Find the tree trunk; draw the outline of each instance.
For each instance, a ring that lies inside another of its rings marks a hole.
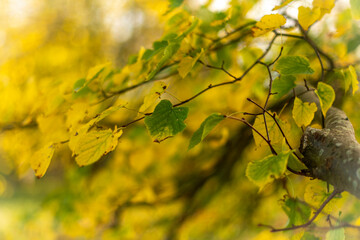
[[[303,162],[309,169],[311,174],[314,178],[318,178],[327,182],[333,185],[335,190],[340,191],[347,191],[360,199],[360,145],[356,140],[353,126],[344,112],[332,106],[328,111],[325,118],[325,128],[320,130],[311,127],[307,127],[301,139],[300,152],[304,155]],[[320,110],[318,101],[313,92],[309,92],[300,97],[305,101],[314,101],[318,106],[317,121],[319,120]]]

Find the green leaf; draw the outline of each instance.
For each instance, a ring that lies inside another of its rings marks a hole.
[[[115,129],[113,132],[110,128],[106,130],[98,131],[91,131],[81,136],[78,144],[75,149],[76,158],[75,159],[79,166],[85,166],[93,163],[99,160],[103,156],[107,154],[115,149],[118,143],[118,139],[122,134],[122,129]]]
[[[279,72],[281,74],[287,75],[294,74],[310,74],[314,73],[314,70],[310,67],[310,63],[309,62],[306,58],[298,56],[284,56],[286,57],[281,57],[277,62],[275,66],[275,70]]]
[[[289,155],[290,155],[291,151],[287,151],[278,155],[270,155],[261,160],[257,160],[249,163],[246,170],[246,176],[253,182],[261,188],[265,186],[266,184],[270,182],[275,178],[279,178],[285,173]]]
[[[350,0],[351,10],[352,16],[354,19],[359,20],[360,18],[360,0]]]
[[[294,225],[300,225],[305,223],[309,220],[311,213],[311,209],[308,205],[298,201],[297,199],[287,198],[284,203],[282,207],[284,211],[287,215],[289,219],[287,227],[290,227]]]
[[[147,80],[151,80],[159,71],[164,64],[171,59],[173,55],[177,52],[180,47],[180,44],[177,42],[172,42],[174,43],[170,43],[164,50],[164,53],[158,64],[157,64],[155,69],[152,71],[150,73],[147,77]]]
[[[315,91],[319,99],[322,112],[325,117],[326,115],[326,113],[328,110],[332,105],[335,99],[335,93],[332,87],[329,85],[322,82],[319,82],[316,90]]]
[[[182,4],[184,0],[169,0],[169,8],[173,9],[174,8],[178,7]]]
[[[288,162],[288,166],[292,169],[296,171],[300,171],[307,168],[306,167],[293,153],[289,156]]]
[[[358,83],[357,75],[356,71],[353,66],[349,66],[347,69],[343,70],[345,83],[345,91],[347,91],[351,85],[352,87],[352,94],[353,94],[358,90],[359,86],[358,87],[359,81]]]
[[[317,107],[315,103],[303,102],[298,98],[296,96],[294,103],[294,105],[292,113],[293,118],[298,126],[300,127],[303,126],[307,126],[310,124],[314,117],[315,112],[317,111]]]
[[[344,228],[340,228],[336,229],[333,229],[327,232],[326,236],[326,240],[345,240],[345,232]]]
[[[184,38],[187,35],[194,30],[197,25],[198,25],[199,21],[199,19],[194,17],[191,18],[192,22],[191,25],[182,33],[180,37]]]
[[[200,127],[197,131],[195,131],[190,141],[190,143],[188,148],[189,150],[195,146],[203,140],[210,132],[213,128],[223,120],[225,119],[225,116],[217,113],[214,113],[207,117],[202,123]]]
[[[286,94],[297,85],[295,84],[296,78],[292,75],[282,75],[280,76],[274,80],[272,87],[273,88],[272,92],[277,92],[277,94],[275,96],[278,98],[280,98]]]
[[[193,31],[198,24],[199,23],[199,19],[197,18],[193,18],[191,24],[182,34],[178,36],[175,34],[170,34],[168,39],[167,40],[169,43],[164,50],[163,56],[162,57],[154,70],[151,71],[147,77],[147,80],[151,80],[172,57],[176,54],[180,47],[180,45],[182,41],[189,33]]]
[[[301,239],[302,240],[320,240],[320,238],[313,235],[307,232],[305,232]]]
[[[154,140],[154,141],[159,142],[184,130],[186,126],[184,121],[187,117],[188,113],[188,108],[184,107],[176,107],[174,108],[169,100],[162,100],[156,107],[152,115],[145,117],[145,124],[147,128]]]
[[[55,150],[55,146],[53,143],[49,143],[35,153],[32,157],[30,161],[31,168],[34,170],[35,174],[36,177],[39,178],[43,177],[47,170],[53,156]]]

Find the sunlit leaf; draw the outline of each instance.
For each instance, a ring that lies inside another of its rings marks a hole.
[[[102,64],[95,66],[89,70],[87,75],[86,79],[83,80],[81,79],[82,84],[83,83],[81,87],[80,85],[80,81],[78,81],[77,85],[74,89],[75,94],[76,93],[80,91],[86,87],[102,73],[106,67],[107,67],[112,63],[104,63],[106,64]]]
[[[83,102],[77,102],[70,107],[66,114],[66,124],[69,129],[72,129],[73,127],[77,127],[80,123],[87,115],[88,110],[89,106],[87,103]]]
[[[328,110],[332,105],[335,99],[335,93],[332,87],[329,85],[325,83],[321,82],[319,82],[316,90],[315,91],[315,92],[319,99],[322,112],[325,117],[326,115],[326,113]]]
[[[169,43],[165,48],[163,52],[163,55],[159,62],[156,66],[155,69],[150,72],[146,79],[151,80],[161,69],[167,62],[171,60],[173,56],[177,53],[181,45],[181,43],[185,36],[187,35],[194,30],[197,25],[198,25],[199,19],[195,18],[193,18],[193,20],[191,24],[181,35],[177,36],[176,34],[171,37],[168,41]]]
[[[318,19],[321,19],[324,14],[330,13],[333,8],[335,5],[335,0],[313,0],[313,4],[312,2],[313,8],[319,8],[321,11],[320,18]]]
[[[278,28],[286,23],[286,19],[280,14],[269,14],[271,15],[266,15],[261,18],[259,22],[257,22],[255,26],[252,28],[253,36],[256,37]]]
[[[254,128],[260,133],[264,136],[267,136],[267,132],[268,134],[272,144],[274,145],[278,144],[282,144],[283,138],[283,136],[276,123],[268,114],[265,114],[266,123],[266,127],[265,128],[264,118],[261,114],[261,116],[257,116],[253,125]],[[255,142],[257,146],[261,146],[264,142],[263,138],[261,137],[253,130],[253,135]],[[277,117],[276,118],[276,119],[283,131],[287,131],[287,127],[283,121]],[[272,114],[274,113],[269,112]]]
[[[202,55],[204,53],[203,48],[200,53],[196,55],[197,56],[193,58],[189,56],[183,58],[180,62],[178,68],[179,75],[183,78],[185,78],[192,69],[198,60]]]
[[[124,107],[122,106],[113,106],[105,110],[96,116],[88,122],[75,131],[73,133],[70,137],[69,143],[69,147],[73,152],[73,154],[76,154],[75,149],[77,149],[83,135],[85,135],[90,128],[95,124],[99,122],[106,117]]]
[[[319,208],[321,204],[325,201],[330,194],[327,190],[327,186],[326,182],[317,181],[313,181],[313,182],[308,183],[305,188],[304,199],[307,203],[314,207]],[[333,198],[325,207],[323,210],[324,213],[328,213],[329,214],[340,205],[341,205],[342,198]]]
[[[287,227],[291,227],[295,225],[300,225],[305,223],[309,220],[311,213],[311,208],[305,203],[301,202],[297,199],[287,198],[284,203],[282,207],[284,211],[287,215],[289,219]]]
[[[285,56],[280,58],[277,62],[275,66],[275,70],[279,72],[281,74],[287,75],[294,74],[310,74],[314,73],[314,71],[310,66],[309,60],[305,58],[300,56]]]
[[[139,112],[143,112],[147,110],[151,105],[155,103],[156,100],[160,98],[160,96],[164,93],[167,88],[167,84],[163,82],[159,81],[160,82],[155,82],[153,86],[150,90],[149,93],[145,96],[144,101],[139,110]]]
[[[190,143],[188,149],[190,149],[197,145],[199,143],[209,134],[211,130],[225,118],[225,116],[220,114],[215,113],[213,114],[212,114],[203,121],[200,127],[197,131],[195,131],[190,141]]]
[[[299,127],[303,126],[307,126],[310,124],[314,117],[315,112],[317,111],[317,107],[315,103],[304,102],[298,98],[296,97],[294,101],[294,106],[292,111],[292,115],[296,123]]]
[[[52,158],[55,150],[55,146],[53,143],[49,143],[39,150],[33,155],[31,159],[30,164],[35,173],[35,176],[39,178],[43,177],[46,172],[48,168]]]
[[[193,16],[189,19],[191,19],[191,25],[182,33],[180,37],[182,37],[182,38],[186,36],[194,30],[199,23],[199,19]]]
[[[150,72],[148,76],[147,75],[147,80],[151,80],[159,71],[164,64],[169,61],[178,50],[180,47],[180,46],[179,42],[172,42],[174,43],[170,43],[164,50],[164,53],[162,57],[154,70]]]
[[[186,76],[191,70],[193,66],[193,58],[189,56],[185,57],[180,61],[178,69],[179,75],[183,78],[187,77]]]
[[[308,30],[309,26],[310,26],[321,17],[321,12],[320,8],[316,8],[310,9],[312,8],[300,6],[298,10],[298,18],[299,24],[305,29],[303,30]]]
[[[352,16],[354,19],[359,20],[360,18],[360,0],[350,0],[351,10]]]
[[[275,79],[274,79],[272,87],[272,92],[277,92],[276,97],[280,98],[281,97],[288,93],[291,89],[293,89],[296,85],[295,83],[296,79],[294,76],[290,75],[282,75]]]
[[[85,166],[93,163],[99,160],[103,156],[107,154],[115,149],[118,143],[118,139],[122,134],[122,129],[115,129],[113,132],[110,128],[106,130],[96,131],[91,131],[81,136],[77,146],[76,145],[75,152],[76,156],[75,160],[79,166]]]
[[[280,9],[284,7],[293,1],[295,0],[284,0],[280,5],[276,6],[272,9],[272,11]]]
[[[286,170],[287,162],[288,162],[288,158],[291,152],[290,151],[283,153],[277,155],[272,155],[268,156],[263,159],[254,161],[249,163],[246,170],[246,176],[253,182],[261,188],[265,186],[268,183],[272,181],[276,178],[282,177]]]
[[[353,94],[358,90],[359,86],[359,82],[357,78],[357,74],[356,71],[353,66],[349,66],[349,67],[343,70],[345,83],[345,91],[347,91],[351,85],[352,87],[352,92]]]
[[[345,232],[344,228],[336,228],[338,229],[333,229],[327,232],[326,236],[326,240],[345,240]]]
[[[178,107],[174,108],[169,100],[162,100],[156,107],[152,115],[145,117],[145,124],[154,140],[159,142],[184,130],[186,126],[184,121],[187,117],[188,112],[188,108],[184,107]]]

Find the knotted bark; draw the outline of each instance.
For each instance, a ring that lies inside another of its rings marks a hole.
[[[344,112],[332,106],[328,111],[325,118],[325,129],[316,129],[311,127],[307,127],[301,139],[300,152],[304,155],[303,162],[308,168],[312,177],[323,180],[333,185],[335,190],[339,192],[347,191],[360,199],[360,146],[355,137],[355,132],[353,126]],[[313,93],[308,93],[301,97],[304,101],[311,101],[317,103],[319,109],[318,101]]]

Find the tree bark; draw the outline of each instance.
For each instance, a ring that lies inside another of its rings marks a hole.
[[[347,191],[360,199],[360,144],[356,141],[354,128],[346,115],[343,111],[332,106],[328,111],[325,118],[325,127],[322,129],[316,129],[311,127],[307,127],[301,139],[300,151],[303,155],[303,162],[308,168],[312,177],[323,180],[333,185],[335,190],[339,192]],[[313,92],[309,92],[300,97],[305,101],[315,102],[318,106],[318,111],[320,108],[318,101]],[[318,122],[320,113],[318,112],[316,117]]]

